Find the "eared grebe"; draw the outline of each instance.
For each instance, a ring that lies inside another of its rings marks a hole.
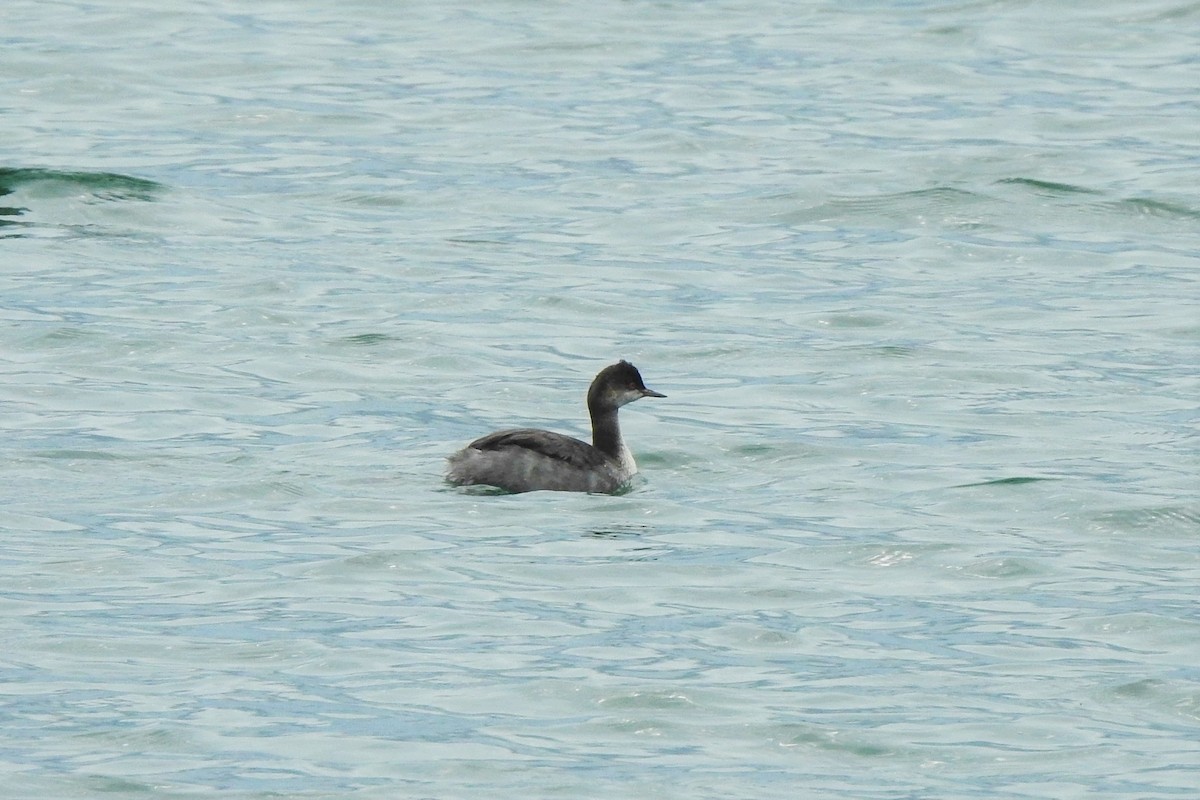
[[[456,485],[488,485],[514,492],[542,490],[613,493],[627,483],[636,472],[636,464],[622,437],[618,421],[618,408],[643,397],[666,397],[660,393],[646,388],[639,371],[631,364],[623,360],[602,370],[592,382],[587,395],[587,403],[592,425],[593,445],[569,436],[538,429],[515,429],[499,431],[476,440],[449,458],[447,480]]]

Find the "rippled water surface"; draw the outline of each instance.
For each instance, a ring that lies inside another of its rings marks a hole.
[[[7,452],[0,473],[0,778],[6,797],[479,798],[1193,798],[1200,781],[1200,379],[1199,4],[1192,2],[903,2],[325,3],[13,2],[0,11],[0,418]],[[628,357],[667,399],[637,403],[622,416],[643,473],[625,495],[479,495],[442,484],[443,456],[497,426],[532,425],[585,434],[583,391],[598,368]]]

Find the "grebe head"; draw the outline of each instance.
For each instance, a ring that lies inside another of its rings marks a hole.
[[[589,410],[594,412],[612,411],[624,405],[644,397],[663,398],[667,396],[646,387],[638,369],[628,362],[623,360],[618,363],[604,368],[596,377],[590,386],[587,399]]]

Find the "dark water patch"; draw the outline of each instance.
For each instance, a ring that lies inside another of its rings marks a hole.
[[[12,194],[20,190],[29,191],[35,187],[40,194],[53,196],[83,192],[99,199],[152,201],[165,189],[163,185],[150,180],[108,172],[64,171],[43,168],[0,168],[0,196]]]
[[[1142,197],[1132,197],[1114,200],[1090,200],[1081,202],[1082,208],[1107,215],[1116,214],[1123,217],[1150,217],[1167,220],[1188,221],[1200,220],[1200,209],[1181,203]],[[996,185],[1013,186],[1029,190],[1037,196],[1048,199],[1070,200],[1083,196],[1094,197],[1104,195],[1101,191],[1072,184],[1020,177],[997,180]]]
[[[1070,184],[1020,177],[1001,179],[995,183],[1002,185],[1012,185],[1031,189],[1039,194],[1047,196],[1067,196],[1080,194],[1091,195],[1101,194],[1099,191]]]
[[[84,212],[83,208],[124,201],[151,202],[167,189],[161,184],[141,178],[106,172],[65,171],[40,168],[0,168],[0,196],[11,196],[20,202],[0,207],[0,235],[4,238],[21,238],[34,235],[38,228],[69,232],[77,236],[113,235],[112,231],[96,225],[91,212]]]
[[[990,486],[1012,486],[1029,484],[1039,482],[1059,480],[1055,478],[1028,476],[1016,476],[1013,477],[956,485],[949,488],[966,488]]]
[[[643,538],[656,530],[650,526],[630,523],[622,525],[591,529],[584,531],[582,535],[587,538],[610,540],[618,540]]]
[[[398,337],[392,335],[379,333],[366,333],[345,337],[339,340],[343,344],[354,346],[370,346],[399,340]]]
[[[355,206],[367,209],[378,209],[387,211],[412,204],[409,198],[403,196],[372,193],[359,193],[340,197],[338,201],[347,205]]]
[[[1143,679],[1120,685],[1113,688],[1112,693],[1117,696],[1139,699],[1147,698],[1158,692],[1163,685],[1162,681],[1150,679]]]

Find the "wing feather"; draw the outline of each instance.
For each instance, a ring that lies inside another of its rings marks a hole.
[[[498,451],[510,448],[516,448],[537,453],[547,457],[581,469],[591,469],[605,466],[609,460],[602,452],[591,445],[576,438],[537,429],[512,429],[495,432],[472,442],[468,447],[483,451]]]

